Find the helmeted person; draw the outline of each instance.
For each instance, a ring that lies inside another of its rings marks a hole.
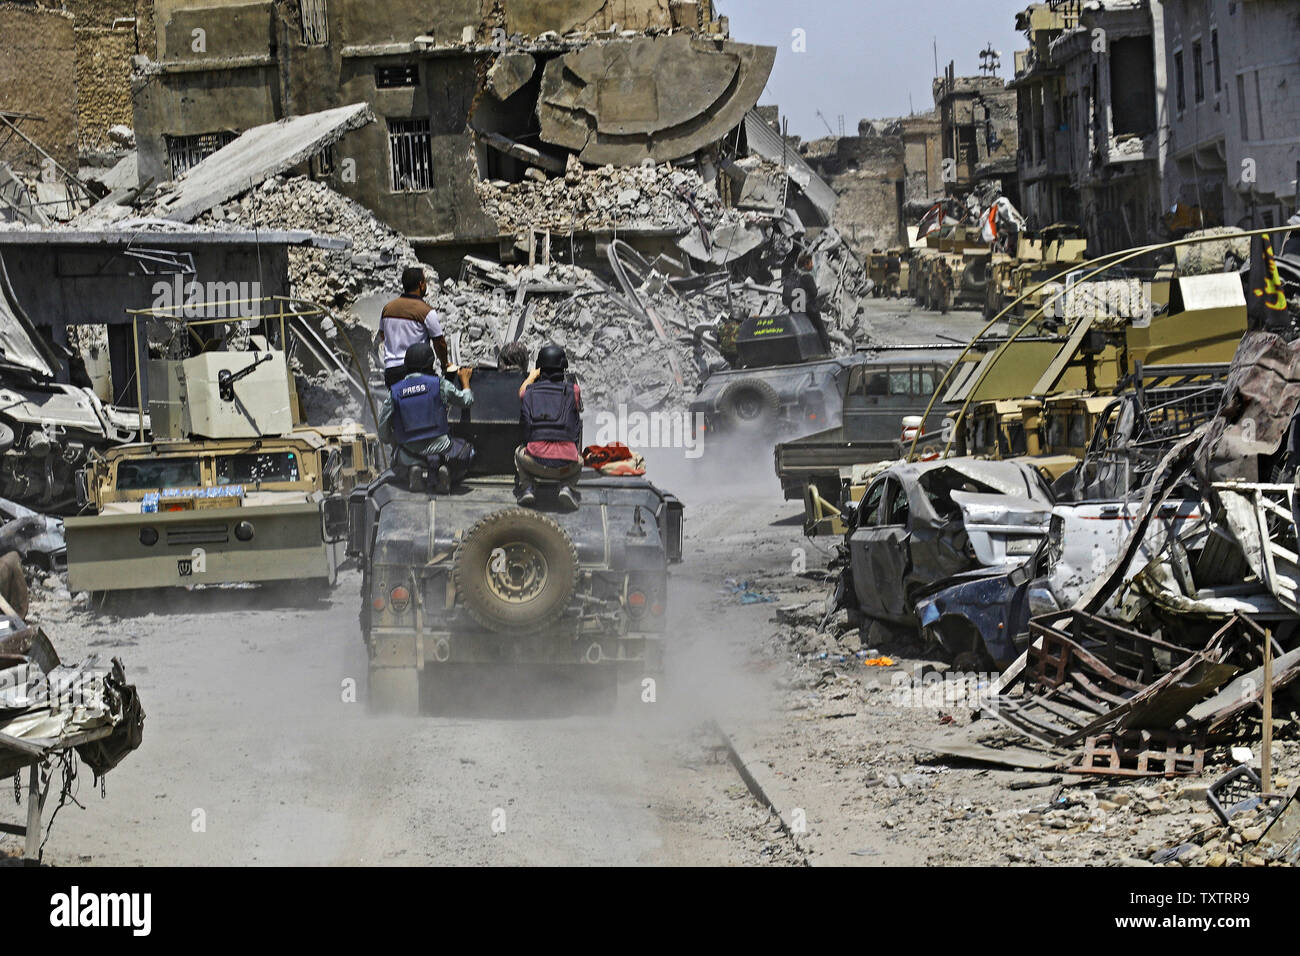
[[[520,505],[536,504],[536,480],[559,483],[558,500],[567,510],[577,510],[579,497],[576,485],[583,467],[580,450],[582,439],[582,402],[580,386],[567,380],[568,358],[562,346],[548,344],[539,351],[536,367],[521,386],[521,423],[525,443],[517,448],[515,456],[517,471],[516,496]]]
[[[450,434],[449,407],[470,407],[475,399],[469,387],[472,369],[462,367],[457,372],[459,387],[450,379],[436,374],[437,355],[430,343],[423,342],[410,346],[405,357],[406,376],[391,386],[379,414],[378,438],[395,447],[393,468],[399,475],[406,473],[411,491],[427,490],[428,475],[435,476],[435,491],[447,494],[452,484],[464,477],[473,461],[474,449],[470,443]]]

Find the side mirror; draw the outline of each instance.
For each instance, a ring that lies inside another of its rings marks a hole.
[[[325,542],[331,544],[344,540],[347,536],[349,528],[349,509],[347,500],[341,496],[335,495],[326,498],[322,504],[322,537]]]

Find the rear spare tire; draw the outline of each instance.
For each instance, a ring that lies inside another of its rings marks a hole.
[[[561,616],[575,592],[578,576],[578,556],[571,538],[555,520],[544,513],[522,508],[511,508],[486,515],[468,530],[453,559],[453,579],[457,595],[476,622],[495,632],[518,632],[548,626]]]
[[[767,383],[759,379],[745,379],[729,385],[719,400],[720,413],[726,426],[734,429],[755,430],[767,428],[774,424],[780,412],[780,399],[775,390]]]

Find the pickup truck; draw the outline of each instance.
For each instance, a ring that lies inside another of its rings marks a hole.
[[[812,485],[826,501],[840,503],[841,470],[856,465],[898,459],[904,417],[922,416],[956,350],[898,349],[881,351],[851,369],[845,383],[841,425],[775,446],[775,469],[787,500],[802,500]],[[946,410],[937,405],[923,425],[925,434],[941,430]]]

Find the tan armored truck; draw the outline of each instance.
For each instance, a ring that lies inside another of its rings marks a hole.
[[[358,426],[322,428],[296,424],[296,398],[285,355],[255,336],[251,351],[216,351],[177,361],[151,361],[148,368],[153,442],[121,446],[95,456],[78,478],[78,492],[88,516],[66,520],[69,590],[95,592],[252,582],[297,581],[322,587],[334,584],[347,530],[346,496],[355,485],[368,483],[378,471],[376,439]]]

